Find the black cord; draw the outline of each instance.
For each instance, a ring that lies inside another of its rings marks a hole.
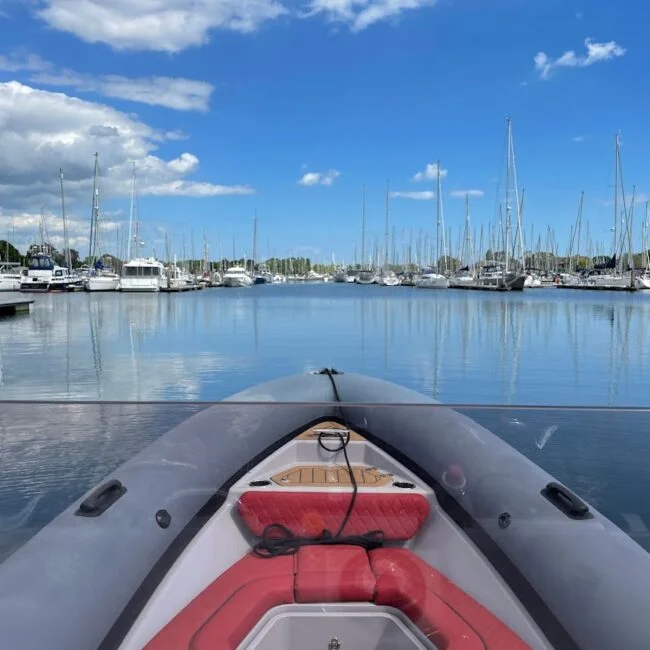
[[[318,437],[318,445],[327,452],[334,453],[343,452],[347,470],[352,486],[352,495],[345,516],[335,536],[330,531],[324,530],[319,537],[296,537],[288,528],[281,524],[271,524],[265,527],[262,534],[262,538],[253,548],[253,552],[257,557],[265,558],[295,554],[301,547],[311,545],[327,545],[338,544],[360,546],[369,551],[382,546],[384,538],[383,531],[370,531],[363,535],[356,535],[343,537],[342,534],[349,521],[355,505],[358,492],[358,485],[348,455],[347,448],[351,438],[351,431],[348,425],[341,407],[338,406],[339,416],[346,429],[346,435],[336,431],[340,444],[336,449],[326,446],[323,441],[327,432],[321,431]],[[329,377],[337,404],[342,402],[331,370],[326,369],[322,372]]]

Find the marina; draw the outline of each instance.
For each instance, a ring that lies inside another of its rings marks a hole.
[[[462,3],[431,0],[47,0],[0,3],[7,28],[0,60],[0,650],[573,650],[650,649],[650,194],[644,73],[649,49],[643,3]]]

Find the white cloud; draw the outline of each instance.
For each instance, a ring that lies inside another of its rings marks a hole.
[[[417,200],[433,200],[435,197],[435,193],[432,191],[395,191],[390,193],[390,198],[399,198]]]
[[[572,138],[572,141],[578,143],[582,142],[585,140],[585,136],[581,135],[577,135]]]
[[[336,178],[337,178],[341,175],[340,171],[333,169],[326,172],[307,172],[298,180],[298,184],[304,186],[311,186],[318,185],[331,186]]]
[[[107,97],[127,100],[154,106],[162,106],[176,110],[191,111],[207,111],[214,87],[210,83],[190,79],[159,76],[139,78],[129,78],[119,75],[107,75],[95,76],[88,74],[83,74],[70,70],[63,70],[59,72],[42,72],[32,75],[30,80],[35,83],[60,87],[71,87],[80,92],[94,92]]]
[[[434,180],[438,178],[438,174],[442,178],[446,177],[448,173],[446,169],[438,169],[438,163],[429,163],[423,171],[418,172],[413,176],[413,180],[417,182],[421,181],[430,180]]]
[[[454,190],[449,193],[450,197],[455,198],[466,198],[467,196],[479,198],[484,196],[484,191],[477,189],[468,189],[466,190]]]
[[[27,71],[40,71],[47,70],[50,64],[39,56],[34,54],[19,52],[15,52],[8,55],[0,55],[0,71],[10,72]]]
[[[595,43],[592,38],[587,38],[584,43],[588,52],[584,55],[578,55],[572,50],[564,52],[561,56],[556,59],[549,58],[547,54],[543,52],[538,52],[534,58],[535,67],[542,79],[548,79],[556,69],[563,67],[587,67],[599,62],[606,61],[616,57],[621,57],[626,53],[626,49],[622,47],[615,42],[611,41],[604,43]]]
[[[378,22],[398,15],[405,11],[418,9],[423,7],[436,5],[437,0],[311,0],[308,6],[308,12],[304,15],[308,17],[320,14],[325,15],[328,19],[349,24],[352,31],[361,31]]]
[[[167,0],[38,0],[38,14],[51,28],[71,33],[89,43],[105,43],[116,49],[127,50],[145,50],[175,52],[206,43],[212,29],[222,29],[245,33],[256,31],[264,22],[276,19],[289,11],[279,0]]]
[[[72,201],[90,199],[95,151],[100,153],[100,170],[102,195],[127,197],[130,193],[132,163],[136,162],[138,194],[143,195],[215,196],[253,193],[253,189],[243,185],[232,186],[187,180],[187,176],[198,170],[199,158],[187,152],[169,160],[156,155],[157,144],[166,140],[166,134],[151,127],[133,116],[102,104],[86,101],[59,93],[38,90],[14,81],[0,84],[0,204],[5,210],[39,211],[41,206],[50,207],[58,205],[59,189],[58,168],[64,169],[66,196]]]

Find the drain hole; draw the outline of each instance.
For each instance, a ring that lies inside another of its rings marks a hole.
[[[251,481],[249,484],[250,487],[262,487],[270,485],[272,483],[268,480],[254,480],[256,481]]]
[[[405,489],[414,489],[415,487],[414,483],[400,481],[396,481],[392,483],[394,487]]]

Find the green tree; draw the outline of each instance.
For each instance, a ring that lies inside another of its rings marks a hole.
[[[24,264],[24,256],[20,252],[14,245],[9,242],[5,240],[0,240],[0,261],[3,262],[15,263]]]

